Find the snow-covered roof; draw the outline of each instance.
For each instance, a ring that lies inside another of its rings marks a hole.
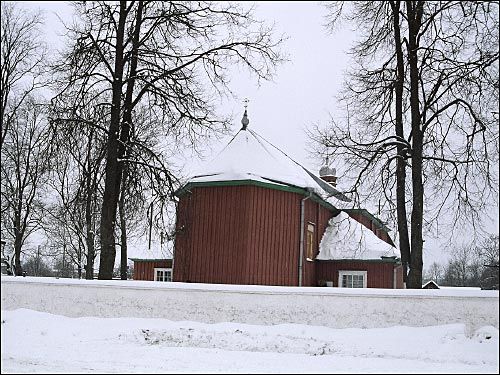
[[[430,289],[433,285],[435,287],[433,288],[440,289],[439,285],[433,280],[429,280],[429,281],[425,283],[422,287],[422,289],[425,289],[429,287]]]
[[[366,260],[381,259],[381,257],[401,257],[399,250],[376,236],[373,232],[351,217],[345,212],[341,211],[338,215],[329,220],[329,224],[324,233],[319,248],[319,253],[316,259],[321,260],[334,260],[347,259]]]
[[[240,130],[219,154],[210,162],[205,165],[202,170],[188,181],[190,183],[224,181],[252,180],[275,185],[299,187],[313,192],[325,199],[328,196],[334,196],[338,199],[349,200],[344,195],[306,169],[254,131],[248,128]]]

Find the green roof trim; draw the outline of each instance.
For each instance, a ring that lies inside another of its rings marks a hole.
[[[307,190],[301,188],[289,185],[281,185],[248,179],[246,180],[232,180],[218,181],[196,182],[189,182],[183,187],[175,192],[175,196],[180,196],[184,194],[188,191],[193,187],[203,187],[226,186],[242,186],[249,185],[267,188],[271,188],[276,190],[280,190],[289,192],[293,192],[301,194]]]
[[[390,232],[391,230],[385,225],[386,224],[365,209],[359,208],[354,208],[350,209],[342,209],[347,213],[352,212],[356,213],[360,213],[365,216],[369,218],[377,224],[380,228],[385,230],[386,232]]]
[[[189,182],[174,193],[178,198],[191,190],[191,188],[202,187],[232,186],[254,186],[289,192],[296,193],[307,196],[309,193],[306,189],[295,186],[275,183],[270,183],[248,179],[246,180],[232,180],[220,181],[198,182]],[[341,211],[330,203],[323,200],[320,196],[312,192],[311,199],[320,204],[334,213],[337,214]]]

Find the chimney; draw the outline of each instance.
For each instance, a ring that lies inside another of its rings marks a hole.
[[[327,182],[334,187],[336,187],[337,183],[336,171],[335,168],[331,168],[327,165],[323,165],[325,166],[322,166],[319,172],[319,175],[321,179]]]

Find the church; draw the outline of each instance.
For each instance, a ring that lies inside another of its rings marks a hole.
[[[242,127],[218,155],[204,167],[203,172],[192,177],[176,194],[179,199],[177,215],[172,281],[183,282],[254,285],[355,287],[380,288],[403,288],[403,277],[399,251],[394,244],[384,223],[365,209],[357,208],[345,208],[350,199],[336,188],[335,170],[326,165],[315,175],[250,128],[246,108],[242,121]]]

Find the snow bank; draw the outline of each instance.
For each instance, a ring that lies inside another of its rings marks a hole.
[[[75,280],[43,278],[2,277],[2,308],[6,310],[25,308],[73,317],[93,316],[98,317],[139,317],[164,318],[176,321],[189,320],[208,323],[231,322],[270,325],[286,323],[316,325],[334,328],[379,328],[399,325],[414,326],[425,326],[456,323],[463,323],[472,330],[485,325],[499,327],[499,291],[463,290],[405,290],[313,288],[166,283],[143,281],[125,281]]]
[[[254,325],[227,322],[215,324],[147,318],[98,318],[92,317],[72,318],[24,309],[8,311],[2,310],[2,373],[128,373],[175,373],[299,373],[340,373],[463,373],[498,373],[498,329],[491,326],[484,326],[466,335],[464,324],[452,324],[428,327],[400,327],[368,329],[337,329],[300,324]]]

